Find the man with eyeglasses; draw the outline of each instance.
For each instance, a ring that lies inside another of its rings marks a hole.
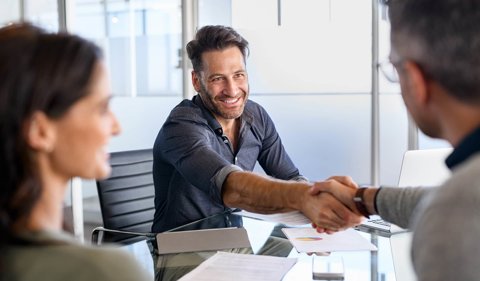
[[[237,208],[259,213],[276,213],[299,210],[315,223],[325,223],[337,230],[359,222],[361,218],[326,192],[315,197],[309,194],[311,184],[299,172],[284,149],[273,122],[263,107],[248,99],[249,91],[248,77],[246,69],[246,57],[248,53],[248,42],[232,28],[223,26],[205,26],[198,30],[194,40],[190,41],[186,48],[193,66],[192,83],[198,94],[190,100],[185,100],[173,109],[157,136],[153,151],[154,156],[153,171],[155,190],[155,212],[152,232],[162,232],[202,218]],[[257,161],[271,178],[251,172]]]
[[[397,71],[403,99],[408,110],[421,130],[430,137],[446,139],[455,149],[446,160],[446,164],[452,171],[452,177],[440,187],[435,189],[413,188],[362,188],[355,190],[343,185],[340,181],[316,184],[311,192],[329,191],[352,209],[363,215],[378,214],[388,221],[413,230],[412,261],[419,281],[460,280],[480,280],[480,76],[480,0],[392,0],[387,3],[391,22],[391,50],[390,59]]]

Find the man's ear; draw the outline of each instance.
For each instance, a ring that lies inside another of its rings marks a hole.
[[[44,112],[36,111],[25,125],[26,127],[26,139],[28,144],[32,149],[49,153],[54,149],[56,134],[55,127],[51,119],[46,116]]]
[[[201,77],[200,76],[197,72],[193,71],[191,72],[192,82],[193,86],[196,92],[200,92],[201,88],[201,80],[200,82]]]
[[[419,65],[414,62],[410,61],[406,61],[403,66],[404,73],[406,77],[404,85],[408,87],[407,91],[409,92],[412,97],[419,105],[423,105],[427,104],[430,100],[430,93],[428,90],[428,81],[426,78],[424,73],[419,66]]]

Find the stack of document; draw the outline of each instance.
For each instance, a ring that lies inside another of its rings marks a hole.
[[[260,280],[265,281],[277,281],[282,279],[283,277],[297,261],[298,259],[245,254],[238,254],[222,252],[218,252],[192,271],[180,279],[183,281],[193,280],[198,281],[231,281],[229,280],[244,281]]]
[[[340,231],[333,234],[319,233],[314,228],[308,227],[310,228],[283,228],[282,230],[292,244],[298,252],[304,252],[308,253],[319,252],[350,251],[376,251],[377,247],[371,243],[356,231],[352,229],[348,229],[344,231]]]

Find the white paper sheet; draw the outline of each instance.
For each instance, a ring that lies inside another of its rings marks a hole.
[[[284,224],[293,226],[309,224],[312,222],[299,211],[294,211],[285,213],[271,214],[262,214],[254,213],[246,211],[243,211],[236,213],[242,216],[259,219],[261,220]]]
[[[297,259],[291,258],[276,257],[245,254],[240,254],[221,252],[217,252],[216,254],[201,264],[192,271],[180,279],[184,281],[192,280],[199,281],[232,281],[230,280],[243,281],[259,280],[266,281],[277,281],[282,279],[283,277],[297,261]]]
[[[311,228],[283,228],[282,230],[299,253],[300,252],[323,252],[346,251],[375,251],[377,250],[376,246],[371,243],[356,231],[352,229],[349,229],[332,234],[318,233],[315,229]]]

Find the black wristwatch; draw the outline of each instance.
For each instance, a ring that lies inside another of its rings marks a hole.
[[[353,198],[353,200],[357,209],[360,214],[367,218],[371,215],[368,211],[368,210],[365,204],[364,197],[364,193],[367,188],[363,187],[359,188],[358,188]]]

